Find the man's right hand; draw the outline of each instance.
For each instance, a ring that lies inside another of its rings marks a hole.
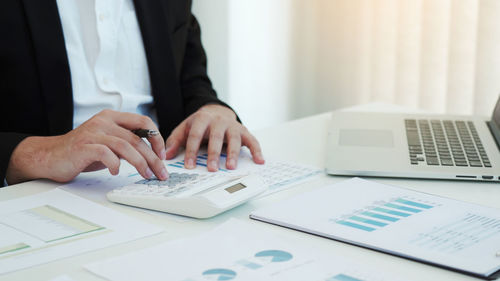
[[[103,110],[84,123],[80,126],[64,135],[47,137],[29,137],[25,139],[16,147],[11,156],[6,176],[7,182],[13,184],[34,179],[45,178],[60,182],[66,182],[72,180],[81,172],[101,169],[107,167],[111,174],[115,175],[119,173],[120,158],[124,159],[134,166],[144,178],[150,178],[154,175],[162,180],[168,179],[168,173],[162,161],[166,156],[164,139],[159,135],[148,138],[151,148],[139,137],[129,130],[142,128],[158,130],[153,121],[148,117],[130,113],[126,113],[109,110]]]

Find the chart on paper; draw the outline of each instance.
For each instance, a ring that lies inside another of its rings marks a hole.
[[[207,163],[208,155],[207,153],[202,153],[204,154],[197,155],[196,161],[196,165],[204,167],[207,167]],[[167,166],[178,168],[184,168],[185,163],[183,159],[177,159],[175,162],[167,164]],[[221,153],[220,158],[221,163],[225,163],[226,155],[227,154]],[[219,167],[219,171],[225,172],[229,171],[227,169],[223,168],[223,165],[219,165],[222,167]]]
[[[468,248],[482,242],[491,237],[500,235],[500,219],[497,219],[472,213],[468,213],[463,217],[449,223],[433,227],[430,231],[419,233],[416,239],[410,240],[410,243],[418,246],[418,247],[440,252],[452,254]]]
[[[0,219],[0,226],[2,237],[0,248],[0,257],[12,253],[48,245],[58,241],[67,240],[85,234],[104,230],[106,228],[70,214],[50,205],[43,205],[37,207],[14,212],[10,214],[4,214]]]
[[[360,281],[377,280],[372,277],[368,277],[366,280],[364,277],[359,277],[359,275],[354,275],[342,273],[338,274],[335,274],[335,275],[331,277],[326,279],[325,281]],[[380,280],[382,279],[377,279]]]
[[[224,280],[244,281],[251,280],[285,280],[292,281],[296,280],[327,281],[393,281],[396,280],[367,268],[363,265],[356,264],[343,257],[330,253],[326,256],[318,254],[314,251],[296,244],[287,243],[273,234],[245,222],[232,219],[227,222],[206,233],[199,236],[161,244],[132,253],[87,265],[88,270],[108,280],[117,281],[147,280],[151,281],[164,280],[167,275],[169,280],[189,281]],[[124,267],[125,263],[133,266]]]
[[[292,198],[251,213],[252,218],[338,240],[413,259],[422,260],[439,265],[459,269],[482,277],[487,276],[500,269],[500,260],[496,253],[500,250],[492,245],[500,245],[500,210],[409,190],[358,179],[352,179]],[[299,209],[295,206],[307,206]]]
[[[402,197],[386,201],[377,201],[361,210],[337,218],[331,219],[331,221],[341,225],[364,231],[371,232],[376,230],[398,222],[414,215],[422,213],[433,208],[441,205],[416,198]]]
[[[161,232],[161,228],[130,218],[115,211],[81,198],[59,189],[55,189],[50,191],[10,200],[0,202],[0,274],[17,270],[67,257],[121,243],[130,241],[156,233]]]
[[[266,164],[262,165],[258,165],[254,163],[249,153],[242,151],[239,156],[237,170],[227,170],[225,166],[227,154],[222,153],[219,160],[219,173],[232,173],[245,175],[248,174],[254,174],[259,175],[268,187],[268,189],[261,197],[287,188],[313,178],[315,176],[322,174],[322,170],[318,168],[296,163],[275,161],[266,161]],[[197,171],[206,173],[208,156],[208,153],[201,153],[196,157]],[[167,167],[178,169],[184,169],[184,156],[180,155],[174,159],[166,161]]]

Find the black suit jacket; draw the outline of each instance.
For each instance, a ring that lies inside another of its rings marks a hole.
[[[0,149],[0,185],[1,187],[12,151],[25,138],[32,135],[43,136],[64,134],[73,128],[73,106],[71,77],[60,18],[55,0],[1,0],[0,5]],[[191,11],[191,0],[133,0],[145,48],[153,96],[161,134],[167,136],[187,116],[208,103],[224,104],[217,98],[206,72],[206,57],[201,43],[199,26]]]

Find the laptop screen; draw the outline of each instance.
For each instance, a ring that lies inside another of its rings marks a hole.
[[[500,97],[499,100],[498,100],[493,113],[492,120],[499,129],[500,127]]]
[[[499,147],[500,149],[500,96],[499,98],[494,109],[492,119],[490,123],[490,128],[496,140],[497,144]]]

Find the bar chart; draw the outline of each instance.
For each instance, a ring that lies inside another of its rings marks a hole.
[[[105,229],[104,227],[63,211],[51,205],[43,205],[36,207],[7,214],[0,218],[0,227],[2,235],[2,241],[0,241],[0,259],[6,254],[31,248],[48,247],[52,242],[63,241],[67,241],[67,239],[92,232],[100,231]]]
[[[208,155],[209,154],[205,153],[197,156],[196,161],[196,165],[207,167],[207,163]],[[181,161],[176,161],[178,162],[168,164],[168,166],[179,168],[184,168],[185,163],[184,160],[179,160]],[[220,158],[221,156],[221,162],[225,163],[226,154],[222,153],[221,152]],[[222,171],[227,172],[227,170],[221,167],[225,166],[223,165],[222,164],[220,168],[219,166],[219,170]]]
[[[341,225],[363,231],[371,232],[376,230],[398,222],[412,216],[426,211],[438,206],[438,204],[408,197],[398,197],[385,201],[376,201],[371,205],[351,213],[338,218],[331,219],[331,221]]]

